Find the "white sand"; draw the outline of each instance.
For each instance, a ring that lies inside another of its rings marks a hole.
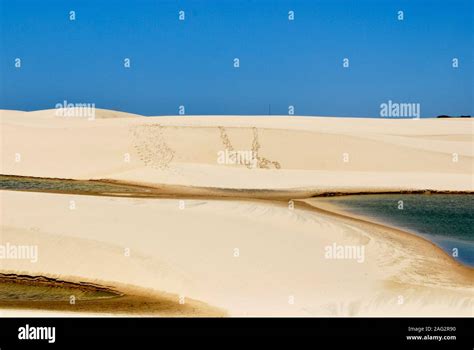
[[[473,311],[473,270],[461,266],[429,242],[405,233],[302,208],[290,210],[284,203],[242,200],[185,200],[185,209],[179,209],[179,199],[133,199],[1,191],[1,243],[39,245],[38,263],[21,260],[1,260],[0,270],[95,281],[128,284],[186,296],[227,310],[230,315],[361,316],[428,315],[470,316]],[[104,178],[156,185],[172,184],[221,188],[290,190],[297,194],[330,191],[365,191],[426,189],[452,191],[473,191],[472,120],[383,120],[283,117],[170,117],[150,118],[118,116],[97,110],[95,120],[54,117],[54,111],[22,112],[1,111],[1,174],[82,179]],[[281,169],[258,169],[216,164],[217,152],[225,149],[226,136],[235,150],[250,150],[258,141],[260,158],[279,163]],[[325,247],[335,244],[365,246],[364,263],[352,259],[338,260],[324,258]],[[70,199],[75,201],[76,210],[69,210]],[[349,153],[349,162],[343,162],[344,152]],[[15,162],[15,153],[21,154],[21,161]],[[458,161],[453,163],[453,153],[458,153]],[[127,152],[131,162],[123,161]],[[253,137],[257,127],[258,140]],[[241,255],[234,256],[236,247]]]
[[[473,305],[473,271],[460,266],[431,244],[415,237],[394,232],[383,232],[301,209],[290,210],[285,206],[262,201],[185,200],[185,209],[180,210],[178,199],[132,199],[2,191],[2,243],[38,245],[39,259],[37,263],[23,260],[4,260],[1,268],[5,271],[65,277],[79,277],[91,280],[125,283],[189,297],[225,309],[231,315],[435,315],[471,315]],[[325,259],[325,247],[332,244],[365,246],[364,261]],[[76,210],[69,210],[69,200],[75,200]],[[404,298],[402,306],[397,304],[400,294]],[[239,257],[234,257],[234,248],[239,248]],[[126,249],[130,249],[130,256],[125,256]],[[288,303],[293,295],[294,305]]]
[[[29,176],[89,179],[105,178],[151,184],[173,184],[222,188],[279,189],[290,189],[303,192],[346,191],[425,190],[474,191],[472,175],[474,149],[472,140],[474,123],[471,119],[457,120],[395,120],[289,117],[169,117],[101,118],[101,113],[110,117],[110,111],[96,110],[96,119],[54,117],[54,110],[27,113],[0,111],[2,143],[0,173]],[[281,169],[248,169],[244,166],[222,165],[217,163],[217,153],[226,149],[219,125],[223,129],[235,151],[251,151],[254,142],[260,146],[258,150],[260,157],[279,163]],[[255,127],[258,139],[253,140]],[[18,162],[15,158],[18,153],[22,159]],[[345,152],[349,158],[344,162]]]

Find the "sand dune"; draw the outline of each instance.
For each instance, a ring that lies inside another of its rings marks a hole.
[[[270,117],[146,117],[97,119],[55,117],[54,110],[22,113],[1,111],[2,145],[0,174],[81,179],[114,179],[150,185],[163,184],[224,188],[251,189],[295,189],[307,192],[344,191],[378,191],[417,190],[470,191],[474,189],[472,178],[473,160],[472,134],[473,120],[386,120],[335,118]],[[228,150],[254,152],[258,166],[250,169],[246,165],[218,164],[218,153]]]
[[[25,111],[11,110],[0,110],[0,115],[15,115],[16,118],[23,118],[28,120],[41,119],[56,119],[61,118],[65,119],[78,118],[80,117],[67,116],[68,109],[67,107],[62,109],[60,108],[56,109],[52,109],[33,111],[29,112]],[[113,110],[101,109],[94,107],[94,118],[98,119],[125,118],[141,117],[141,115]],[[87,106],[83,107],[72,107],[69,109],[80,108],[84,108],[84,110],[87,110]]]
[[[1,111],[1,174],[70,179],[101,179],[151,186],[180,198],[135,198],[1,191],[1,243],[38,245],[39,259],[35,264],[25,260],[1,260],[0,271],[82,280],[100,284],[104,281],[197,300],[230,315],[353,316],[433,315],[473,316],[473,270],[462,266],[431,243],[400,231],[324,211],[317,202],[297,202],[292,210],[282,198],[302,198],[325,192],[403,191],[424,190],[447,191],[473,191],[472,120],[392,120],[284,117],[138,117],[122,118],[123,114],[98,110],[95,119],[57,117],[54,110],[33,112]],[[324,251],[333,245],[365,247],[364,261],[328,259]],[[220,164],[219,152],[252,152],[254,164]],[[226,193],[235,197],[236,193],[261,200],[217,198]],[[190,199],[191,193],[209,197]]]
[[[267,201],[185,200],[182,210],[178,199],[136,199],[2,191],[2,243],[38,245],[38,263],[22,260],[7,260],[2,263],[2,270],[11,272],[87,279],[92,282],[110,281],[191,298],[222,309],[232,315],[354,316],[369,315],[472,315],[474,271],[458,264],[439,249],[423,239],[394,230],[379,228],[348,219],[337,218],[322,212],[314,212],[299,204],[291,211],[286,205]],[[347,260],[330,260],[325,257],[325,247],[336,244],[365,246],[365,261]],[[75,210],[68,209],[70,199],[76,202]]]

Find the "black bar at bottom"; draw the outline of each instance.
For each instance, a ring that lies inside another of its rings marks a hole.
[[[320,340],[322,344],[328,341],[335,345],[364,345],[368,344],[385,345],[399,345],[405,348],[418,348],[422,347],[455,349],[460,348],[472,349],[474,345],[474,325],[473,318],[0,318],[0,350],[23,348],[63,348],[69,345],[89,347],[118,344],[122,345],[148,343],[163,337],[177,337],[182,340],[187,337],[256,336],[279,340],[286,336],[297,337],[313,337],[316,343]],[[51,334],[53,329],[43,327],[54,327],[54,343]],[[30,339],[42,336],[44,339]]]

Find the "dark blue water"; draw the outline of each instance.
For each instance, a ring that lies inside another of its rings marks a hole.
[[[389,194],[387,195],[356,195],[331,198],[330,201],[353,213],[371,218],[377,221],[415,233],[435,243],[463,264],[474,267],[474,194]],[[455,247],[458,251],[458,256],[452,255]]]

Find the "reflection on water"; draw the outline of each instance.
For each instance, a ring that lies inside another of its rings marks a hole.
[[[453,249],[458,249],[458,256],[453,256],[458,260],[467,265],[474,266],[474,194],[386,194],[382,195],[356,195],[335,197],[328,200],[355,214],[370,217],[376,221],[398,227],[418,234],[430,240],[445,250],[448,254],[453,255]]]

